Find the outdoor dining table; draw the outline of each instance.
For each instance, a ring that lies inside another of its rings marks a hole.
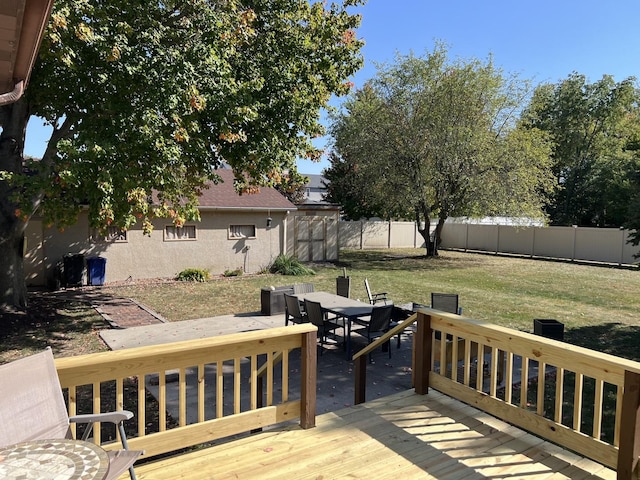
[[[62,480],[99,480],[105,478],[109,469],[109,458],[107,452],[99,446],[86,441],[66,439],[53,439],[51,440],[37,440],[18,443],[0,448],[0,478],[12,480],[45,480],[49,479]]]
[[[301,303],[306,299],[312,301],[319,302],[323,310],[345,318],[347,322],[347,331],[345,340],[347,360],[351,360],[352,356],[351,341],[351,325],[354,320],[360,318],[370,316],[374,307],[374,305],[334,294],[326,292],[318,292],[302,293],[295,295]]]

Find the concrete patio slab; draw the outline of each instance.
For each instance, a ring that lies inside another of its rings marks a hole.
[[[161,323],[150,325],[132,327],[124,329],[108,329],[100,331],[100,336],[111,350],[115,350],[161,344],[185,340],[197,339],[255,330],[284,326],[284,314],[269,316],[262,315],[258,312],[252,313],[234,314],[208,318]]]

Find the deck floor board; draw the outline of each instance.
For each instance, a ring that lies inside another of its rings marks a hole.
[[[434,391],[423,397],[409,391],[318,416],[315,428],[304,430],[293,424],[284,425],[222,444],[136,466],[138,480],[201,479],[371,479],[417,478],[451,480],[497,479],[502,478],[534,480],[568,479],[615,479],[615,472],[597,463],[558,447],[458,401]]]

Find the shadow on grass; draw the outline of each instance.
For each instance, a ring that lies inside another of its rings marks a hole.
[[[91,307],[88,303],[39,292],[33,292],[28,295],[28,311],[21,313],[0,313],[0,364],[41,350],[50,345],[57,356],[65,356],[102,351],[106,348],[97,339],[96,331],[104,327],[104,321]]]
[[[604,323],[606,324],[573,328],[565,332],[564,338],[566,342],[601,352],[636,361],[640,361],[640,351],[637,346],[640,345],[640,326],[636,326],[619,323]]]
[[[428,257],[424,254],[413,254],[392,253],[387,250],[383,251],[377,250],[360,250],[358,251],[351,251],[341,255],[341,259],[338,266],[345,267],[356,270],[369,271],[382,270],[387,271],[392,270],[401,271],[420,271],[431,270],[435,271],[442,270],[463,269],[482,264],[482,260],[474,256],[452,258],[444,252],[440,255],[433,257]]]

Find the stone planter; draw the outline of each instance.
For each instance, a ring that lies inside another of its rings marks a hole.
[[[261,313],[265,315],[272,315],[286,312],[285,311],[285,305],[284,294],[293,294],[293,288],[292,284],[287,286],[271,287],[265,287],[261,288]]]

